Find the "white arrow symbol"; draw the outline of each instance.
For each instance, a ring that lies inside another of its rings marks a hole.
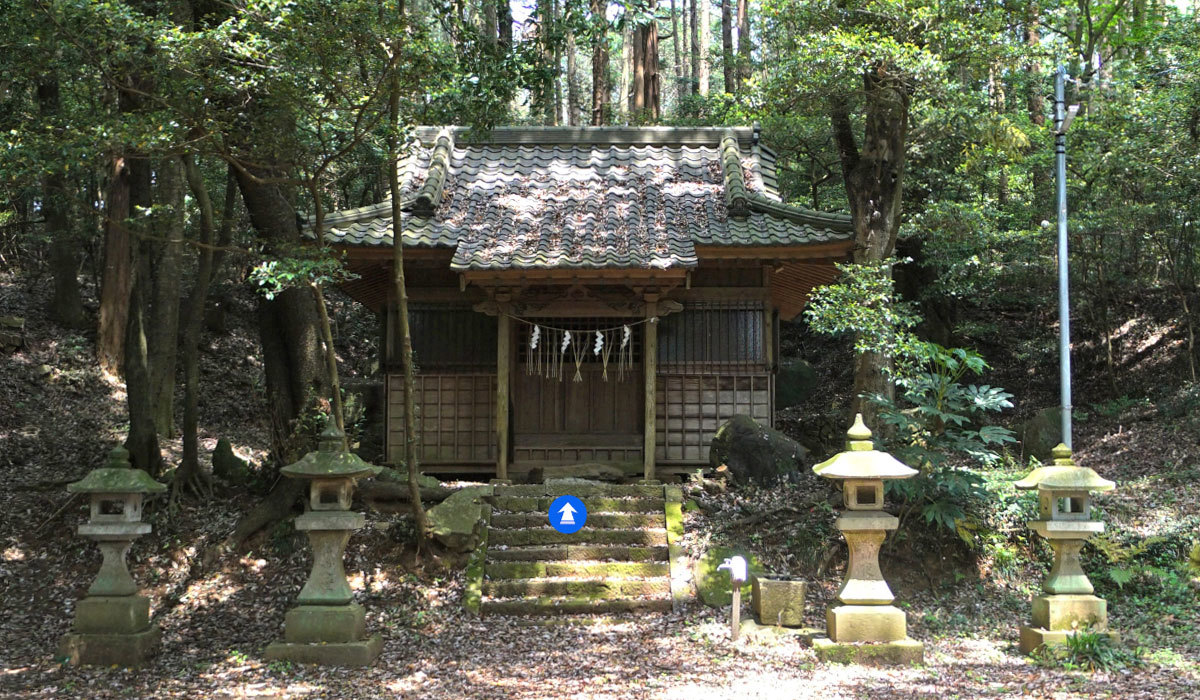
[[[573,525],[575,522],[573,515],[576,511],[568,501],[560,509],[561,518],[560,519],[560,524],[565,525]]]

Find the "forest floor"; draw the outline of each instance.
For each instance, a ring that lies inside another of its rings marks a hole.
[[[989,476],[998,504],[973,551],[956,539],[922,532],[884,547],[884,571],[908,616],[910,636],[926,643],[924,666],[886,669],[819,664],[808,646],[794,638],[773,645],[746,638],[731,644],[725,611],[690,605],[682,611],[581,626],[530,626],[509,618],[476,618],[461,611],[462,571],[440,560],[413,558],[404,517],[368,513],[369,525],[352,537],[345,565],[372,629],[384,635],[384,655],[372,668],[357,670],[321,669],[263,660],[264,646],[281,636],[283,616],[306,577],[310,561],[306,541],[285,522],[250,540],[248,550],[204,558],[269,484],[218,488],[218,498],[168,513],[161,499],[147,508],[155,532],[135,542],[129,561],[163,632],[162,652],[141,669],[71,668],[55,658],[57,645],[100,562],[96,547],[73,532],[87,509],[63,487],[98,465],[125,430],[123,386],[95,369],[91,339],[40,321],[40,287],[0,276],[0,312],[27,318],[27,347],[0,357],[0,553],[0,696],[116,698],[293,697],[541,698],[892,697],[1200,697],[1200,609],[1197,583],[1167,561],[1153,563],[1155,546],[1177,557],[1179,538],[1195,536],[1200,516],[1200,429],[1195,416],[1147,398],[1097,403],[1079,426],[1077,457],[1120,486],[1097,501],[1131,579],[1122,585],[1098,569],[1115,564],[1094,553],[1087,563],[1099,592],[1109,600],[1110,623],[1139,654],[1141,662],[1103,672],[1039,665],[1016,652],[1017,628],[1029,617],[1029,596],[1046,572],[1047,548],[1020,525],[1025,502],[1007,485],[1024,470],[1015,462]],[[836,590],[845,556],[832,528],[827,485],[806,477],[786,487],[721,491],[689,485],[685,543],[694,556],[714,543],[749,547],[770,571],[802,575],[810,581],[809,624],[822,626],[822,608]],[[203,355],[202,449],[206,455],[222,435],[253,465],[264,462],[267,434],[262,420],[262,378],[249,300],[234,299],[227,333],[206,337]],[[177,460],[178,439],[165,443],[168,461]]]

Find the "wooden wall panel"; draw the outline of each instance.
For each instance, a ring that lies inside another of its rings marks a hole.
[[[493,372],[467,374],[422,374],[415,378],[416,402],[418,414],[420,459],[424,465],[495,463],[495,406],[496,376]],[[405,436],[403,390],[403,375],[388,374],[388,390],[386,458],[390,464],[403,458]]]
[[[721,424],[736,414],[744,414],[768,425],[773,420],[771,411],[773,375],[764,372],[733,375],[659,374],[656,396],[656,459],[662,464],[708,464],[710,442]]]

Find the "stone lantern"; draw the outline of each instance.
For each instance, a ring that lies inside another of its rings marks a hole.
[[[355,479],[378,474],[379,468],[367,463],[347,449],[344,435],[332,417],[320,437],[319,448],[281,470],[285,476],[310,481],[306,512],[295,519],[295,529],[307,532],[313,552],[312,571],[298,598],[298,605],[285,615],[285,640],[268,645],[266,658],[335,666],[363,666],[371,663],[382,650],[382,637],[367,634],[364,608],[355,602],[343,566],[344,551],[351,533],[365,525],[365,516],[350,510]]]
[[[67,485],[69,493],[90,495],[90,519],[78,527],[79,534],[97,542],[103,557],[101,568],[86,597],[76,604],[73,628],[60,642],[60,654],[73,664],[136,666],[156,652],[161,636],[159,628],[150,623],[148,598],[137,595],[137,587],[127,567],[126,555],[134,539],[151,531],[151,525],[140,521],[144,494],[164,492],[166,486],[152,479],[144,470],[131,468],[128,450],[118,447],[111,451],[109,460],[105,467],[92,470],[81,480]]]
[[[821,477],[841,480],[845,509],[834,523],[846,538],[849,551],[849,560],[844,581],[837,594],[838,602],[827,610],[827,637],[813,639],[814,649],[821,660],[866,663],[920,663],[923,659],[923,644],[907,637],[905,613],[892,604],[894,597],[880,570],[879,551],[888,531],[898,528],[899,519],[883,510],[884,480],[909,478],[918,472],[888,454],[874,449],[871,434],[859,413],[848,433],[847,450],[812,468]]]
[[[1092,469],[1075,465],[1070,448],[1062,443],[1052,450],[1053,465],[1037,468],[1014,485],[1020,489],[1038,489],[1039,519],[1029,522],[1028,526],[1048,541],[1054,553],[1052,568],[1042,586],[1043,594],[1032,597],[1033,623],[1020,629],[1020,652],[1027,654],[1046,644],[1063,644],[1067,636],[1081,627],[1109,635],[1115,641],[1118,635],[1107,630],[1106,600],[1093,595],[1094,589],[1080,563],[1080,551],[1088,538],[1104,529],[1104,522],[1091,519],[1091,492],[1113,490],[1115,483],[1102,478]]]

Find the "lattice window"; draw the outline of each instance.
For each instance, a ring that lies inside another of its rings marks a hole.
[[[420,371],[437,370],[473,370],[495,367],[497,355],[497,319],[472,310],[469,306],[455,305],[409,304],[409,320],[415,361]],[[391,322],[391,341],[388,345],[388,368],[398,370],[401,364],[398,313],[394,311]]]
[[[683,311],[663,318],[659,323],[659,366],[699,370],[711,369],[717,371],[733,367],[760,368],[766,363],[763,307],[759,304],[740,302],[687,304]]]

